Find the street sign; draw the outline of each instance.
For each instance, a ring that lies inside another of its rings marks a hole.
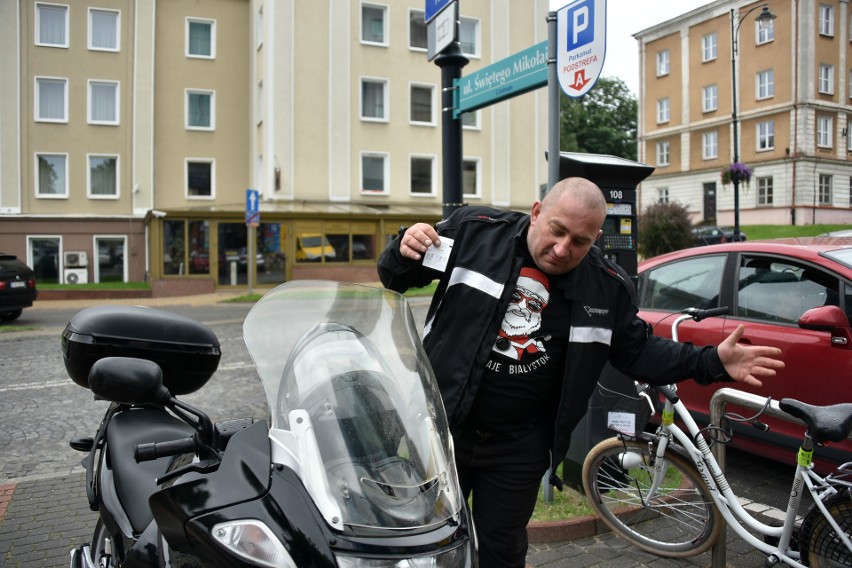
[[[249,227],[258,227],[260,222],[259,207],[259,194],[257,190],[247,189],[246,192],[246,210],[245,214],[246,224]]]
[[[582,96],[592,88],[600,75],[604,63],[606,48],[606,0],[578,0],[560,9],[557,13],[557,73],[560,85],[567,95],[574,98]]]
[[[544,41],[461,78],[454,80],[454,118],[458,118],[461,113],[473,111],[499,101],[519,95],[547,84],[547,48],[548,42]]]
[[[456,33],[457,29],[456,22],[457,2],[452,2],[447,8],[441,11],[437,16],[427,23],[427,55],[428,61],[432,61],[439,54],[456,40]]]
[[[439,12],[451,2],[454,2],[454,0],[425,0],[425,15],[424,15],[426,23],[430,22]]]

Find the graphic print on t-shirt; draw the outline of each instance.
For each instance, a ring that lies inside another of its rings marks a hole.
[[[524,267],[521,271],[508,308],[503,320],[493,351],[519,362],[525,353],[547,355],[544,343],[550,337],[537,335],[542,325],[542,313],[550,300],[548,277],[536,268]]]

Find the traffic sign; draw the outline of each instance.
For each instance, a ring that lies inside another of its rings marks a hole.
[[[425,0],[425,19],[426,23],[427,23],[446,7],[450,2],[455,0]]]
[[[456,33],[457,29],[456,22],[457,2],[452,2],[447,8],[441,11],[437,16],[427,23],[427,60],[431,61],[456,40]]]
[[[583,95],[593,87],[600,75],[604,63],[606,48],[606,0],[578,0],[565,6],[557,12],[557,73],[561,87],[568,96],[577,98]]]
[[[259,207],[259,194],[258,190],[248,189],[246,191],[246,210],[245,214],[246,224],[249,227],[258,227],[260,222]]]

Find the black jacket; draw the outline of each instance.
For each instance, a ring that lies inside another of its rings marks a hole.
[[[378,271],[382,282],[387,288],[401,292],[411,287],[421,287],[440,279],[427,316],[424,343],[436,376],[453,434],[459,433],[470,410],[523,263],[529,215],[480,207],[466,207],[457,210],[447,219],[437,224],[438,234],[455,240],[445,273],[423,267],[421,262],[401,257],[398,236],[379,258]],[[702,384],[729,379],[714,347],[699,348],[652,335],[649,326],[638,317],[633,285],[623,269],[604,258],[599,249],[593,248],[578,266],[554,284],[571,304],[571,328],[563,377],[562,393],[554,428],[551,463],[559,463],[567,453],[572,431],[584,415],[596,384],[607,361],[632,378],[654,384],[668,384],[693,377]]]

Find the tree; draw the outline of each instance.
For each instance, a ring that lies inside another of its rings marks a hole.
[[[560,100],[560,151],[581,152],[612,155],[636,161],[637,153],[637,101],[621,79],[601,77],[590,91],[582,97],[576,99],[561,95]]]
[[[674,202],[668,203],[657,203],[647,206],[639,219],[639,252],[644,258],[648,258],[692,246],[691,224],[688,210],[681,204]]]

